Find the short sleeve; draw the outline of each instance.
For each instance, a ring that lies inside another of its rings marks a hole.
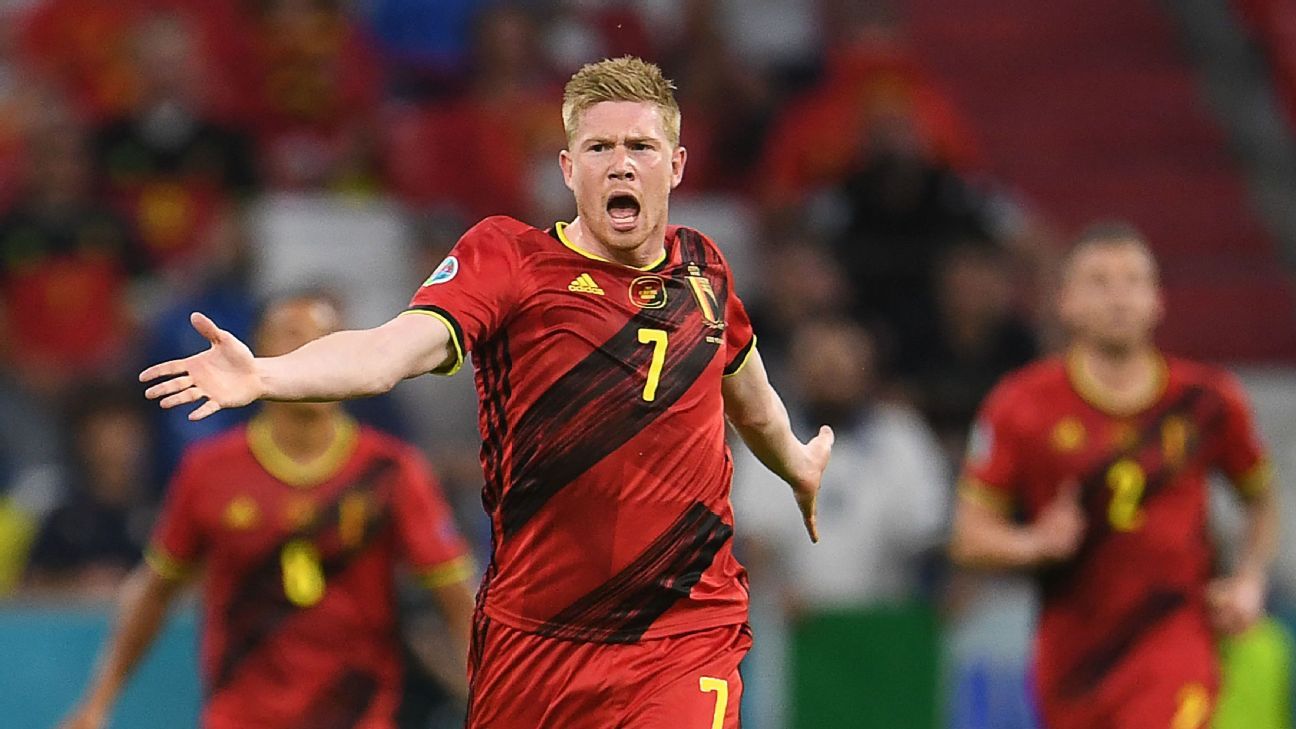
[[[987,397],[970,432],[964,465],[958,488],[960,497],[976,501],[1003,513],[1011,513],[1017,504],[1019,494],[1020,466],[1023,455],[1020,435],[1012,420],[1011,391],[1002,384]]]
[[[451,365],[434,373],[449,375],[461,368],[466,353],[473,351],[477,344],[489,338],[502,326],[516,300],[518,265],[518,255],[514,238],[493,218],[487,218],[466,232],[414,295],[405,314],[419,314],[431,316],[443,322],[451,332],[457,357]]]
[[[731,275],[725,311],[725,361],[724,376],[736,375],[747,362],[755,348],[756,340],[747,311],[734,289]]]
[[[1217,466],[1228,477],[1235,488],[1244,497],[1249,497],[1269,488],[1272,481],[1272,469],[1254,421],[1253,413],[1246,394],[1240,383],[1233,376],[1225,376],[1221,381],[1219,390],[1223,401],[1223,408],[1220,439],[1217,454]]]
[[[393,512],[397,539],[403,559],[416,573],[426,586],[434,588],[470,579],[473,573],[473,565],[465,542],[460,535],[440,487],[423,458],[411,450],[402,457],[400,474],[396,486]]]
[[[145,553],[145,561],[156,573],[167,579],[180,580],[189,574],[194,564],[201,559],[203,538],[199,520],[196,515],[195,497],[200,487],[198,476],[201,470],[190,456],[186,456],[178,467],[170,485],[160,514]]]

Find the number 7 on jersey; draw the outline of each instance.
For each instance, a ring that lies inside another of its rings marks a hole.
[[[655,398],[656,393],[664,363],[666,350],[668,342],[668,334],[665,330],[646,328],[640,328],[638,332],[638,341],[642,344],[652,344],[653,348],[647,378],[642,395],[642,399],[647,402],[652,402]]]

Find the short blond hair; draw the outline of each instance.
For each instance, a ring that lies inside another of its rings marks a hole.
[[[675,85],[664,77],[658,66],[633,56],[626,56],[587,64],[577,71],[566,84],[563,97],[562,118],[569,145],[573,140],[576,128],[582,114],[596,104],[609,101],[643,102],[656,104],[660,110],[668,142],[673,146],[679,143],[681,113],[674,95]]]

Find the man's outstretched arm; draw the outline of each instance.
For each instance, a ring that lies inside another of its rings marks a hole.
[[[787,411],[780,397],[770,384],[758,351],[753,351],[745,365],[737,372],[724,378],[723,391],[726,415],[752,453],[768,468],[790,485],[812,541],[817,542],[816,504],[820,481],[829,459],[834,437],[831,427],[823,426],[815,437],[804,444],[792,432]]]
[[[372,329],[340,331],[318,339],[280,357],[254,357],[248,346],[198,312],[190,317],[194,327],[212,344],[208,350],[189,357],[152,366],[140,374],[141,382],[171,378],[147,388],[145,395],[165,408],[206,400],[188,416],[192,420],[199,420],[225,408],[244,406],[258,399],[290,401],[330,401],[385,393],[403,379],[436,370],[454,362],[461,357],[446,325],[432,317],[400,316]]]

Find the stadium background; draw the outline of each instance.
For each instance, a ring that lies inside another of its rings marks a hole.
[[[1125,217],[1143,228],[1162,261],[1170,312],[1160,340],[1170,352],[1229,364],[1245,378],[1288,495],[1296,461],[1296,7],[1283,0],[964,0],[538,0],[514,3],[450,0],[0,0],[0,596],[0,725],[48,727],[80,690],[110,612],[113,589],[137,557],[168,474],[183,446],[247,416],[235,411],[196,425],[145,407],[132,375],[144,364],[199,349],[186,314],[196,308],[245,335],[260,297],[297,286],[323,286],[340,296],[353,325],[375,325],[397,310],[464,229],[482,215],[506,213],[543,227],[574,213],[554,160],[563,140],[557,105],[563,80],[584,61],[631,52],[659,62],[679,86],[689,170],[672,203],[672,220],[709,232],[731,258],[773,374],[802,430],[829,420],[841,433],[822,499],[823,544],[807,552],[791,502],[740,453],[735,489],[740,547],[753,573],[757,645],[747,665],[747,727],[1032,727],[1024,683],[1031,600],[1023,581],[955,574],[941,556],[959,453],[976,403],[999,375],[1062,342],[1050,309],[1058,250],[1090,219]],[[484,548],[471,379],[407,381],[388,397],[356,404],[359,417],[419,443],[433,459],[467,533]],[[1273,576],[1272,622],[1228,654],[1252,695],[1234,698],[1233,727],[1289,726],[1291,648],[1282,625],[1296,621],[1296,558],[1286,549]],[[179,614],[124,700],[116,727],[188,726],[198,700],[191,606]],[[1236,528],[1230,502],[1218,498],[1217,530]]]

